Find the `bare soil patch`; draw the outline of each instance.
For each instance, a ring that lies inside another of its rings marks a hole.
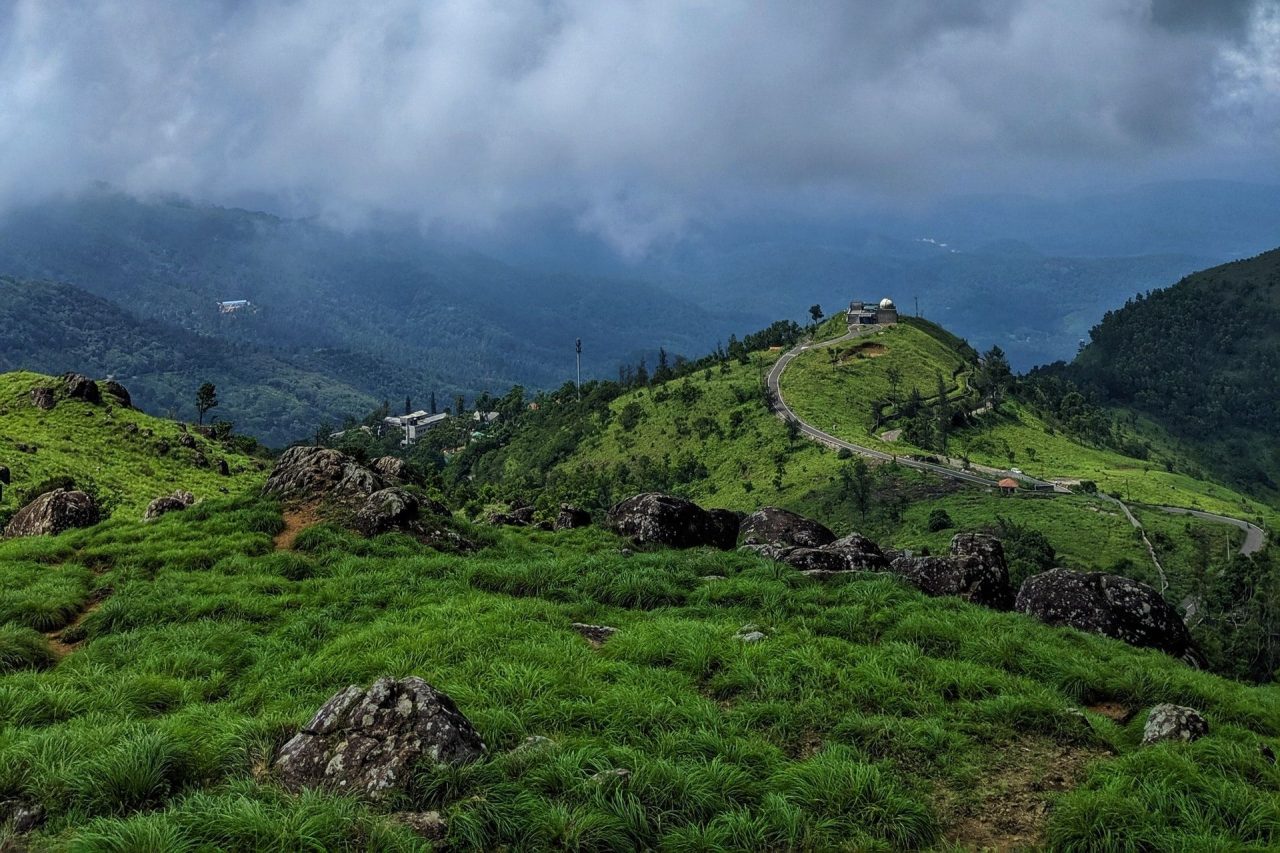
[[[1049,742],[1029,741],[1012,745],[1002,753],[1000,762],[986,771],[977,800],[961,804],[953,801],[954,794],[944,795],[940,804],[944,819],[949,824],[946,833],[947,841],[967,849],[997,851],[1015,851],[1041,848],[1053,796],[1075,789],[1089,764],[1108,755],[1103,749],[1059,745]]]
[[[306,529],[319,523],[323,520],[320,516],[318,510],[318,504],[311,503],[296,506],[286,507],[282,514],[285,526],[273,539],[275,550],[286,550],[291,549],[299,534]]]
[[[1136,714],[1136,709],[1128,707],[1118,702],[1110,701],[1105,701],[1087,706],[1087,710],[1091,711],[1108,718],[1121,725],[1127,724]]]
[[[99,609],[112,590],[106,588],[93,591],[80,611],[73,620],[59,629],[45,633],[50,648],[58,657],[64,657],[79,648],[84,642],[83,632],[79,630],[86,619]]]
[[[873,342],[866,342],[846,349],[841,352],[840,359],[840,363],[847,363],[848,361],[860,358],[873,358],[883,356],[888,353],[888,348],[881,343]]]

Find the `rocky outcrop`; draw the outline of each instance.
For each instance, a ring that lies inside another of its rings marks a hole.
[[[835,542],[836,536],[824,525],[790,511],[776,507],[766,506],[746,517],[741,523],[739,532],[742,542],[749,545],[779,545],[812,548],[820,548]]]
[[[1142,744],[1147,745],[1169,740],[1187,742],[1193,741],[1208,734],[1209,729],[1208,724],[1201,714],[1192,708],[1165,703],[1154,706],[1149,713],[1144,729]]]
[[[114,380],[107,380],[102,383],[101,390],[117,405],[123,408],[132,408],[131,396],[128,390],[120,383]]]
[[[956,597],[998,610],[1010,610],[1014,599],[1002,546],[998,539],[984,534],[972,533],[959,533],[952,538],[950,556],[897,556],[890,565],[891,571],[909,582],[927,595]]]
[[[263,489],[264,494],[287,499],[322,500],[352,500],[366,497],[383,488],[384,484],[379,476],[339,451],[322,447],[297,446],[289,449],[278,459]]]
[[[31,394],[32,404],[37,408],[43,410],[52,410],[56,404],[56,399],[53,390],[47,387],[39,387],[32,389]]]
[[[6,827],[16,835],[22,835],[33,831],[45,823],[46,815],[44,807],[37,802],[20,798],[0,799],[0,827]],[[27,849],[22,846],[0,846],[0,850],[10,850],[19,851]]]
[[[420,507],[417,498],[400,487],[389,487],[375,492],[367,497],[353,518],[353,525],[360,534],[370,537],[393,530],[408,530],[419,517]]]
[[[534,523],[535,509],[531,506],[520,504],[511,504],[506,512],[490,512],[485,519],[486,523],[495,526],[510,526],[525,527],[530,526]]]
[[[572,622],[570,627],[585,638],[592,645],[598,647],[602,645],[619,630],[615,627],[576,622]]]
[[[102,398],[97,383],[82,374],[74,373],[66,373],[61,377],[66,387],[66,394],[69,399],[75,399],[94,404],[101,404]]]
[[[377,801],[407,783],[416,766],[424,762],[460,764],[480,759],[487,751],[476,730],[449,697],[418,677],[399,679],[381,678],[366,691],[353,685],[330,698],[307,725],[278,751],[273,768],[284,786],[293,791],[314,787]]]
[[[6,466],[0,466],[0,484],[7,485],[11,484],[11,474],[10,469]]]
[[[393,456],[382,456],[370,463],[369,468],[377,474],[387,485],[404,485],[410,481],[408,465],[404,460]]]
[[[97,523],[100,519],[99,509],[93,499],[82,491],[59,488],[41,495],[19,510],[8,523],[4,531],[5,537],[18,537],[48,535],[55,535],[70,529],[87,527]]]
[[[167,496],[159,497],[151,501],[144,511],[142,518],[143,522],[155,520],[168,513],[187,509],[195,503],[195,498],[190,491],[178,490]]]
[[[554,530],[567,530],[585,527],[591,525],[591,517],[588,512],[568,503],[560,505],[559,511],[553,525]]]
[[[1067,626],[1121,640],[1133,646],[1155,648],[1199,666],[1202,659],[1177,611],[1151,587],[1124,577],[1101,573],[1081,573],[1059,568],[1027,578],[1018,594],[1015,605],[1018,611],[1055,626]]]
[[[708,512],[689,500],[675,496],[658,493],[643,493],[615,504],[607,513],[605,525],[619,535],[629,537],[639,545],[684,548],[704,546],[724,548],[723,530]]]
[[[748,544],[741,546],[740,550],[754,553],[766,558],[785,563],[813,577],[822,577],[850,572],[883,571],[889,567],[880,549],[875,543],[858,533],[853,533],[820,547],[800,547],[782,544]]]

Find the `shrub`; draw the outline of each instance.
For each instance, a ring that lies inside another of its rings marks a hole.
[[[945,509],[940,507],[932,510],[929,515],[927,524],[929,532],[937,532],[955,527],[953,521]]]

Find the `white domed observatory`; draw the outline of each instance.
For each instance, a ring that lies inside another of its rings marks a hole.
[[[895,305],[891,298],[885,297],[880,302],[876,314],[876,322],[882,325],[895,324],[898,320],[898,313]]]

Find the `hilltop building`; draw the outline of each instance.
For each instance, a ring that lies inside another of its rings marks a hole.
[[[219,314],[234,314],[248,311],[253,307],[250,301],[242,299],[238,300],[221,301],[217,302]]]
[[[450,416],[447,412],[436,414],[431,414],[423,410],[419,410],[402,416],[388,416],[383,419],[383,428],[385,432],[391,429],[399,429],[402,434],[400,445],[406,447],[414,443],[429,430],[442,423]]]
[[[888,325],[898,323],[898,314],[895,304],[891,299],[886,297],[879,301],[879,303],[858,301],[851,301],[848,310],[848,325]]]

